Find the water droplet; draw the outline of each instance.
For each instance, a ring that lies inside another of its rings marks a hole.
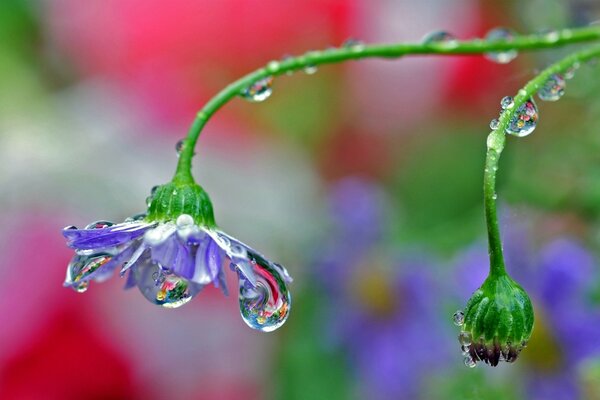
[[[86,229],[101,229],[109,227],[115,225],[113,222],[101,220],[100,221],[96,221],[89,224],[84,228]]]
[[[305,66],[304,71],[306,74],[311,75],[317,72],[317,66],[313,64],[309,64]]]
[[[145,200],[147,207],[150,207],[151,203],[152,203],[153,197],[152,195],[148,196],[147,196]]]
[[[458,42],[455,36],[445,31],[435,31],[425,35],[422,40],[423,44],[443,44],[447,47],[454,47],[458,45]]]
[[[76,226],[72,225],[71,226],[67,226],[62,229],[64,230],[74,230],[79,229]]]
[[[553,29],[545,29],[545,30],[538,32],[543,35],[545,41],[551,43],[557,42],[559,40],[560,36],[558,31]]]
[[[293,56],[287,54],[283,56],[281,60],[283,62],[287,62],[293,59]],[[290,70],[289,69],[286,73],[286,75],[290,76],[293,75],[294,71]]]
[[[354,52],[358,52],[362,51],[365,47],[364,43],[362,41],[351,38],[349,38],[343,42],[342,47],[345,48],[350,49]]]
[[[538,115],[537,107],[531,98],[520,106],[506,128],[506,133],[514,135],[518,137],[524,137],[529,135],[535,130],[539,116]]]
[[[280,65],[279,61],[275,60],[271,60],[267,65],[267,69],[270,73],[274,73],[278,72]]]
[[[150,195],[153,196],[157,193],[156,192],[160,186],[158,185],[154,186],[151,189]]]
[[[67,270],[66,284],[73,284],[77,283],[77,285],[72,286],[75,291],[82,292],[88,289],[88,278],[101,267],[107,263],[112,259],[112,256],[108,254],[92,254],[75,256],[68,265]]]
[[[200,290],[201,286],[195,284],[170,272],[164,270],[156,263],[151,265],[144,265],[133,269],[135,276],[138,288],[145,298],[154,304],[167,308],[177,308],[189,302]]]
[[[475,360],[469,355],[466,355],[464,358],[464,365],[470,368],[475,368],[477,364]]]
[[[490,125],[489,125],[492,130],[496,130],[498,128],[499,124],[499,120],[497,119],[493,119],[490,123]]]
[[[182,139],[178,141],[175,146],[175,149],[178,155],[180,155],[183,149],[184,145],[184,139]]]
[[[513,97],[509,96],[506,96],[502,98],[500,103],[501,107],[503,110],[512,108],[514,105],[514,101]]]
[[[575,75],[576,71],[580,68],[580,64],[579,62],[575,62],[564,72],[563,77],[568,80],[572,79]]]
[[[283,325],[288,317],[291,305],[291,297],[284,279],[285,274],[282,268],[265,260],[252,252],[249,256],[251,263],[252,269],[256,276],[256,285],[252,285],[242,274],[238,272],[239,282],[239,301],[241,316],[249,327],[265,332],[273,331]]]
[[[140,213],[133,216],[129,217],[126,218],[124,222],[135,222],[144,220],[147,216],[147,214],[145,213]]]
[[[272,93],[272,83],[274,79],[272,76],[270,76],[259,80],[247,87],[241,94],[246,100],[253,102],[261,102],[269,98]]]
[[[505,41],[509,42],[513,40],[515,36],[515,32],[507,28],[500,27],[491,30],[486,34],[485,39],[489,42]],[[508,63],[517,57],[519,51],[515,50],[508,50],[504,51],[491,52],[487,53],[486,52],[485,57],[489,60],[498,63],[504,64]]]
[[[452,318],[455,325],[460,326],[461,326],[464,324],[464,320],[465,316],[463,311],[459,310],[454,313]]]
[[[183,214],[178,217],[176,221],[176,225],[178,229],[184,229],[194,225],[194,221],[193,217],[187,214]]]
[[[460,344],[466,346],[470,346],[472,342],[471,334],[468,332],[462,331],[459,335],[458,337],[459,341]]]
[[[565,90],[566,83],[564,79],[561,75],[557,74],[552,74],[549,78],[543,85],[539,90],[537,94],[540,99],[546,101],[556,101],[560,99],[563,95]]]

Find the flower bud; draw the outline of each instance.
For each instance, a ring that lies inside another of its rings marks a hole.
[[[507,275],[495,275],[487,278],[481,287],[472,296],[468,302],[464,314],[455,315],[455,321],[458,321],[462,328],[459,337],[465,359],[465,365],[472,367],[479,361],[483,361],[492,366],[497,366],[499,361],[514,362],[531,336],[534,320],[533,308],[530,299],[525,290]]]
[[[180,215],[185,214],[190,215],[198,225],[211,228],[215,226],[215,223],[212,204],[206,192],[198,184],[176,184],[172,182],[167,184],[159,186],[153,191],[149,206],[147,219],[153,221],[175,221]]]

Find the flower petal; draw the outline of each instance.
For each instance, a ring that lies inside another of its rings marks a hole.
[[[78,229],[71,227],[63,228],[63,235],[67,240],[67,245],[72,248],[81,250],[100,249],[121,245],[137,238],[144,234],[146,231],[155,225],[154,223],[138,222],[127,222],[97,229]]]

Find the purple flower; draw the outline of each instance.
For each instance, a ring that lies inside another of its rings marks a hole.
[[[65,285],[81,292],[86,290],[92,280],[100,282],[110,277],[117,268],[123,276],[128,273],[126,288],[137,286],[140,291],[150,302],[168,308],[176,308],[188,302],[207,285],[212,284],[227,294],[224,266],[228,262],[231,269],[237,271],[239,282],[239,298],[242,317],[250,327],[264,331],[271,331],[282,325],[288,317],[291,298],[286,284],[292,280],[283,266],[269,261],[253,249],[216,228],[196,224],[193,217],[187,214],[180,214],[175,221],[149,221],[146,215],[130,218],[119,224],[103,221],[95,222],[81,229],[71,226],[62,230],[68,246],[76,250],[76,254],[68,265]]]

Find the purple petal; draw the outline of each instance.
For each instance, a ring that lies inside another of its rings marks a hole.
[[[144,234],[150,228],[155,224],[140,222],[127,222],[98,229],[73,229],[65,228],[62,233],[67,240],[67,245],[72,248],[81,250],[94,249],[98,249],[121,245],[137,238]]]

